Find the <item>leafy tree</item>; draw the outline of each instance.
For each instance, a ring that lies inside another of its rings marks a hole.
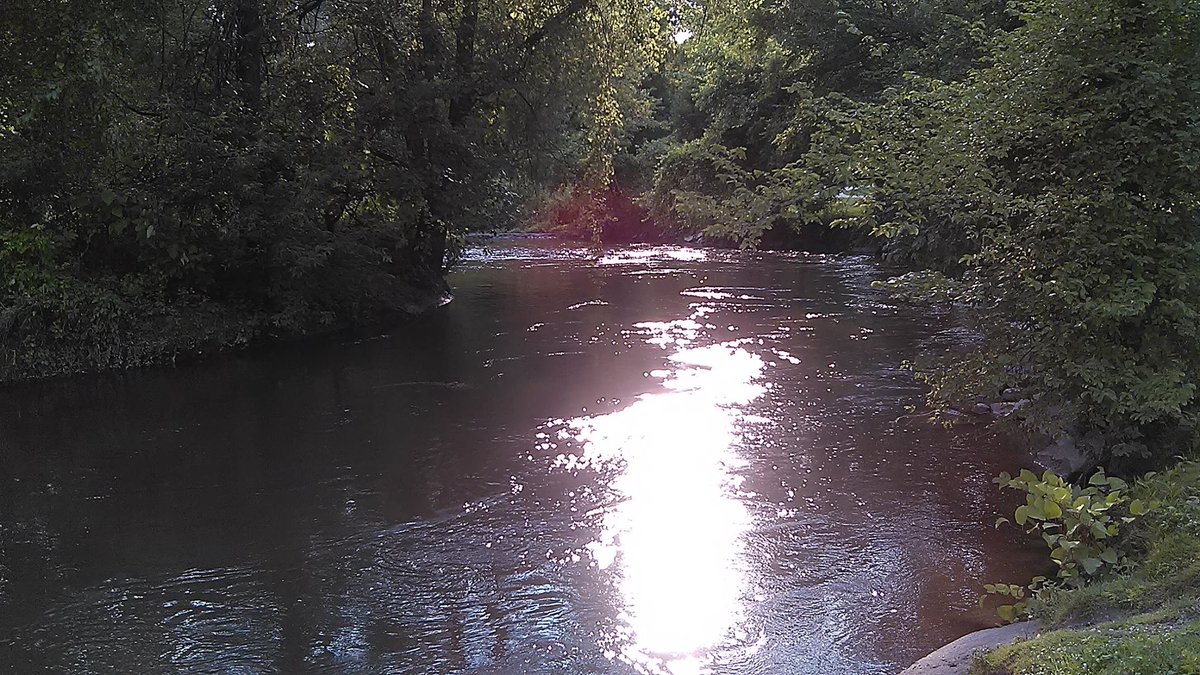
[[[513,0],[484,4],[474,0],[300,0],[268,3],[263,0],[105,0],[89,3],[12,0],[0,12],[0,57],[13,66],[0,75],[0,259],[9,263],[0,292],[0,377],[131,365],[272,335],[287,335],[383,318],[436,294],[465,228],[514,217],[525,195],[565,180],[602,186],[611,174],[611,160],[622,134],[625,81],[659,50],[662,17],[629,0]]]
[[[660,217],[752,246],[788,231],[799,231],[808,242],[832,236],[826,226],[845,215],[848,161],[845,147],[858,132],[840,124],[875,100],[911,70],[948,76],[964,73],[977,57],[978,40],[971,35],[995,11],[969,3],[930,1],[887,3],[816,0],[761,0],[747,4],[707,3],[693,4],[682,20],[696,32],[682,47],[683,68],[678,80],[674,109],[679,146],[665,155],[647,200]]]
[[[940,395],[990,394],[1017,385],[1032,402],[1021,414],[1037,431],[1076,437],[1094,461],[1129,468],[1195,447],[1197,415],[1196,382],[1200,376],[1199,299],[1194,286],[1200,272],[1200,232],[1197,228],[1199,127],[1195,114],[1200,94],[1200,18],[1195,4],[1173,0],[1039,0],[1018,4],[1020,25],[994,36],[987,65],[960,82],[917,81],[879,110],[876,126],[860,155],[862,176],[870,183],[873,226],[885,234],[919,233],[965,255],[942,266],[954,275],[954,298],[974,309],[988,346],[973,358],[931,376]]]

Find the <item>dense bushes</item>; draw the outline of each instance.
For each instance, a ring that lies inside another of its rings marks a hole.
[[[1020,5],[1020,27],[994,35],[988,65],[955,83],[922,82],[878,110],[883,131],[864,146],[862,176],[871,184],[873,226],[896,234],[917,233],[958,244],[949,248],[965,256],[944,266],[957,278],[955,299],[973,309],[988,346],[985,352],[932,377],[940,396],[989,395],[1016,386],[1032,401],[1021,413],[1034,428],[1053,437],[1072,436],[1095,461],[1122,470],[1158,463],[1194,448],[1197,417],[1196,384],[1200,376],[1200,296],[1194,287],[1200,277],[1200,179],[1195,171],[1200,154],[1200,126],[1194,113],[1200,101],[1200,14],[1194,5],[1166,0],[1043,0]]]

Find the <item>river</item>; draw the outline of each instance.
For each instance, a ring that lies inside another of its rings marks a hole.
[[[457,299],[380,337],[323,339],[173,368],[47,381],[0,390],[0,671],[94,673],[758,673],[839,674],[893,673],[943,643],[991,621],[975,604],[982,582],[1025,580],[1033,552],[992,522],[1009,504],[990,480],[1022,465],[1019,449],[977,427],[942,428],[910,413],[924,392],[899,366],[921,350],[944,349],[962,338],[946,317],[894,303],[869,283],[886,275],[867,258],[736,252],[670,247],[633,247],[594,254],[584,247],[519,236],[471,249],[451,280]]]

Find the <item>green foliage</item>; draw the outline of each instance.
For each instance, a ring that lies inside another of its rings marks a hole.
[[[604,194],[589,190],[580,186],[565,185],[536,196],[530,205],[531,213],[529,217],[533,228],[540,232],[551,233],[566,237],[597,242],[601,242],[603,229],[611,214],[606,208]]]
[[[0,75],[0,379],[169,359],[195,341],[236,346],[250,339],[303,333],[380,320],[427,303],[443,292],[441,278],[466,230],[515,219],[524,198],[547,186],[570,181],[600,190],[608,184],[626,110],[640,101],[634,82],[665,44],[664,13],[627,0],[515,0],[481,5],[477,0],[269,3],[258,0],[68,3],[15,0],[5,5],[0,26],[0,59],[17,66]],[[241,329],[196,334],[192,314]],[[97,352],[97,342],[117,346],[115,357]],[[146,337],[172,325],[179,334]]]
[[[1109,644],[1150,634],[1172,635],[1200,615],[1200,463],[1187,462],[1168,471],[1139,479],[1130,489],[1117,484],[1130,511],[1134,502],[1144,503],[1147,512],[1128,523],[1119,517],[1117,524],[1121,529],[1120,556],[1127,556],[1127,565],[1099,569],[1099,573],[1088,578],[1076,577],[1082,584],[1049,584],[1035,580],[1029,587],[994,585],[987,591],[1015,599],[1007,615],[1032,615],[1047,627],[1096,626],[1096,630],[1071,635],[1072,640],[1101,636]],[[1041,638],[1021,647],[997,652],[987,658],[990,664],[1014,663],[1021,654],[1034,652],[1069,663],[1076,651],[1059,651],[1067,646],[1050,646]],[[1042,495],[1058,488],[1057,481],[1024,476],[1013,479],[1023,485],[1038,484]],[[1112,656],[1111,667],[1122,673],[1121,667],[1135,668],[1138,663],[1133,655]],[[1101,495],[1112,486],[1111,478],[1096,476],[1096,484],[1074,489],[1098,488]],[[1104,511],[1111,519],[1120,514],[1120,505]],[[1041,522],[1028,515],[1027,525]],[[1015,667],[1013,674],[1025,671]]]
[[[926,263],[955,276],[959,284],[953,300],[969,308],[986,345],[980,356],[931,373],[938,396],[963,399],[1018,385],[1032,402],[1020,414],[1036,432],[1077,438],[1094,462],[1128,472],[1163,462],[1195,446],[1197,419],[1196,381],[1200,377],[1199,302],[1192,283],[1200,272],[1200,231],[1196,227],[1200,182],[1196,170],[1200,128],[1194,113],[1200,101],[1200,18],[1195,4],[1164,0],[1133,4],[1111,0],[1039,0],[1015,5],[1019,24],[990,38],[988,64],[958,82],[917,77],[874,109],[858,114],[864,137],[853,151],[857,181],[869,187],[867,226],[898,241],[918,241]]]
[[[894,297],[910,302],[946,302],[953,298],[956,292],[956,284],[954,280],[947,277],[942,273],[934,270],[918,270],[885,280],[873,282],[872,287],[886,291]]]
[[[1000,487],[1025,492],[1025,504],[1016,508],[1012,521],[1004,517],[997,519],[996,527],[1013,521],[1029,534],[1038,534],[1050,550],[1050,559],[1057,568],[1056,579],[1052,581],[1040,576],[1034,578],[1028,587],[1011,584],[985,584],[986,595],[980,598],[981,606],[990,595],[1010,598],[1014,602],[998,605],[996,612],[1004,621],[1014,621],[1029,613],[1031,600],[1040,600],[1058,591],[1060,587],[1077,588],[1101,578],[1127,571],[1132,567],[1128,542],[1122,539],[1122,526],[1132,523],[1159,507],[1159,502],[1129,497],[1129,485],[1120,478],[1106,476],[1102,470],[1092,475],[1086,485],[1070,484],[1048,469],[1040,477],[1027,469],[1015,477],[1003,472],[995,481]]]
[[[53,268],[51,252],[51,240],[44,232],[30,228],[25,230],[0,231],[0,298],[9,298],[32,292],[55,285],[59,279]]]
[[[851,163],[845,146],[859,136],[851,117],[909,70],[956,74],[976,58],[977,40],[971,39],[971,18],[988,12],[968,3],[929,1],[899,3],[885,9],[875,3],[804,0],[800,2],[692,3],[681,10],[681,25],[694,33],[679,49],[678,62],[664,97],[672,124],[673,142],[662,156],[647,198],[656,216],[676,225],[748,246],[783,243],[809,247],[823,240],[848,238],[829,229],[858,219],[858,205],[848,209],[844,195]]]
[[[1028,533],[1040,535],[1050,550],[1051,559],[1057,567],[1057,578],[1069,586],[1078,586],[1091,579],[1125,569],[1130,565],[1128,555],[1120,543],[1121,528],[1157,507],[1157,503],[1128,497],[1128,484],[1120,478],[1106,476],[1103,471],[1097,471],[1084,486],[1070,484],[1047,469],[1040,478],[1029,470],[1023,470],[1016,478],[1004,473],[994,481],[1000,486],[1026,493],[1026,503],[1015,510],[1013,521]],[[999,518],[997,526],[1010,522],[1007,518]]]
[[[1173,621],[1200,613],[1200,463],[1188,462],[1169,471],[1141,479],[1134,485],[1130,497],[1158,506],[1130,525],[1123,536],[1130,553],[1137,563],[1131,571],[1092,582],[1082,587],[1044,597],[1035,613],[1051,625],[1104,621],[1135,614],[1139,623]]]
[[[745,151],[699,140],[671,148],[661,161],[656,177],[656,189],[649,197],[653,213],[660,218],[685,229],[704,231],[708,235],[737,242],[744,247],[758,247],[765,233],[780,221],[798,222],[815,217],[815,212],[801,210],[795,203],[793,192],[799,183],[813,184],[813,177],[798,169],[785,176],[782,171],[757,171],[746,167]]]
[[[1036,578],[1030,587],[1014,584],[984,584],[985,594],[979,598],[980,607],[984,606],[990,596],[996,596],[1006,599],[1012,599],[1011,603],[1000,604],[996,608],[996,613],[1003,621],[1013,622],[1023,617],[1028,610],[1029,604],[1027,599],[1031,594],[1035,596],[1045,578]]]

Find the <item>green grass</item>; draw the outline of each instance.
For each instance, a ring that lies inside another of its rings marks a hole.
[[[1129,626],[1090,629],[1078,631],[1066,630],[1049,633],[1032,640],[1000,648],[983,657],[974,666],[972,673],[1018,673],[1022,675],[1167,675],[1200,674],[1200,620],[1179,625]]]
[[[1054,592],[1034,604],[1034,615],[1047,627],[1060,629],[992,652],[977,660],[971,672],[977,675],[1007,674],[1016,675],[1137,675],[1200,674],[1200,462],[1187,462],[1168,472],[1143,479],[1134,487],[1134,496],[1146,501],[1159,500],[1161,506],[1132,525],[1126,542],[1138,563],[1131,572],[1096,581],[1078,590]]]

